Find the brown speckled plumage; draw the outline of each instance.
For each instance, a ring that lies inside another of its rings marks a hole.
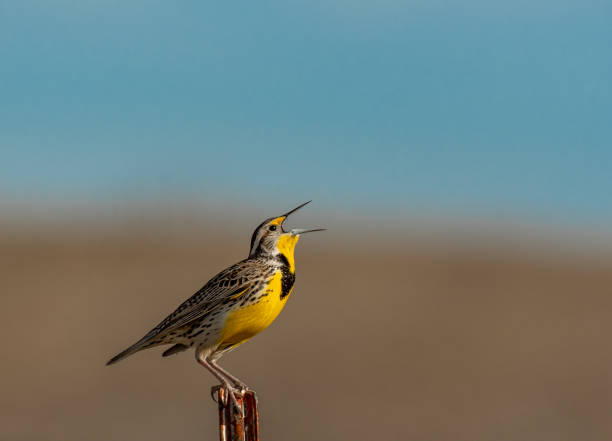
[[[263,295],[262,289],[275,271],[282,267],[283,263],[278,259],[271,259],[258,256],[241,261],[220,272],[137,342],[110,360],[107,364],[112,364],[140,350],[167,344],[177,344],[183,346],[182,350],[211,339],[210,337],[218,337],[219,327],[218,318],[222,317],[227,311],[233,309],[236,304],[243,305],[257,301]],[[167,350],[165,355],[171,355],[181,351],[177,348],[173,351]]]

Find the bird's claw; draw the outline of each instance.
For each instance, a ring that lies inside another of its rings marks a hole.
[[[229,387],[225,389],[227,393],[226,396],[227,397],[231,400],[233,411],[237,414],[241,416],[244,416],[243,408],[242,407],[238,402],[237,397],[236,399],[236,394],[240,394],[241,398],[243,396],[243,392],[237,389],[234,389]],[[229,404],[227,402],[223,404],[226,406]]]
[[[241,396],[244,396],[250,389],[246,384],[242,383],[237,383],[236,386],[237,390],[239,391]]]
[[[217,399],[218,395],[218,391],[223,387],[220,385],[216,385],[211,388],[210,392],[212,400],[216,403],[218,403]]]
[[[247,387],[235,388],[228,386],[218,385],[211,388],[211,396],[213,400],[218,403],[217,399],[219,390],[223,389],[225,392],[222,396],[222,405],[226,408],[231,400],[232,409],[235,413],[241,416],[245,416],[242,407],[238,402],[235,394],[239,394],[242,398],[247,390]]]

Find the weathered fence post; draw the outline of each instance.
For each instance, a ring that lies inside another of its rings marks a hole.
[[[244,416],[239,415],[232,409],[232,405],[224,406],[223,403],[226,393],[225,387],[217,387],[213,388],[212,392],[217,394],[217,398],[219,415],[219,427],[220,441],[259,441],[259,427],[257,403],[257,399],[254,391],[246,391],[243,396],[236,395],[237,401],[243,410]]]

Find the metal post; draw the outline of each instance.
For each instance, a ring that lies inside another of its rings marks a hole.
[[[217,394],[217,398],[219,415],[219,427],[220,441],[259,441],[259,425],[257,403],[257,399],[254,391],[246,391],[243,396],[236,395],[237,401],[243,410],[244,416],[242,416],[233,411],[231,403],[226,406],[222,405],[226,394],[225,388],[218,386],[212,389],[212,392]]]

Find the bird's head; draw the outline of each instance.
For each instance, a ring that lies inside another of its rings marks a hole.
[[[284,228],[284,223],[289,216],[310,202],[308,201],[291,210],[285,214],[267,219],[256,228],[252,236],[249,257],[253,257],[259,255],[282,255],[286,257],[293,269],[293,251],[299,239],[300,234],[325,230],[320,228],[312,229],[292,229],[287,232]]]

